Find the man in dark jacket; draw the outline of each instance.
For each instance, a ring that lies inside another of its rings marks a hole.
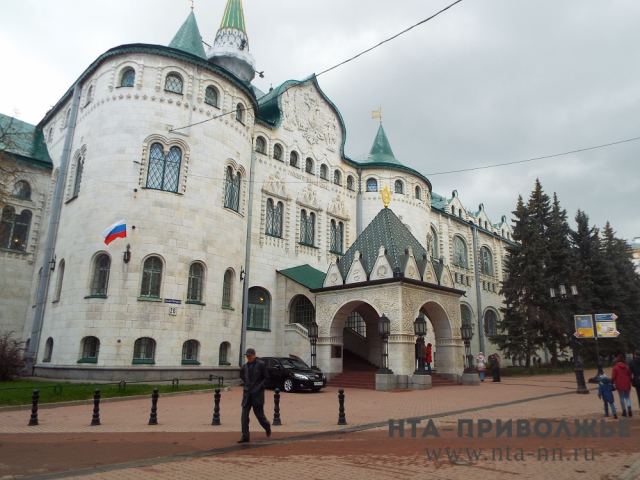
[[[636,350],[634,353],[634,357],[630,363],[629,362],[629,367],[631,371],[632,375],[632,386],[635,388],[640,406],[640,350]]]
[[[238,443],[250,442],[249,421],[249,414],[252,407],[253,411],[261,426],[265,429],[268,438],[271,434],[271,426],[264,413],[264,390],[269,381],[269,375],[266,366],[264,362],[256,358],[256,351],[252,348],[248,348],[245,354],[247,361],[243,366],[240,373],[240,378],[244,383],[242,403],[242,412],[241,416],[242,436]]]

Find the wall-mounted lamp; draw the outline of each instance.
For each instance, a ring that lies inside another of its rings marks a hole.
[[[241,265],[240,276],[240,281],[243,281],[244,279],[245,274],[245,270],[244,270]]]
[[[130,259],[131,259],[130,244],[127,244],[126,249],[126,250],[124,253],[123,259],[124,263],[129,263]]]
[[[54,255],[50,262],[49,261],[51,271],[55,271],[56,259],[56,255]]]

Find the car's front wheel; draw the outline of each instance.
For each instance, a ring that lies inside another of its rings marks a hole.
[[[294,384],[292,379],[288,378],[286,378],[283,383],[283,390],[288,393],[289,393],[293,392],[294,388]]]

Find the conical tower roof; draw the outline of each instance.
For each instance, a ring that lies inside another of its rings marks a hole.
[[[383,127],[381,123],[370,151],[369,154],[365,154],[355,158],[354,160],[360,163],[389,163],[398,165],[402,165],[395,157]]]
[[[195,55],[206,60],[206,54],[202,43],[202,39],[197,24],[193,10],[192,10],[189,15],[172,40],[169,45],[169,47],[175,48]]]
[[[242,0],[228,0],[222,20],[220,25],[220,29],[229,28],[234,28],[246,33],[242,4]]]
[[[248,83],[252,81],[255,76],[255,62],[249,50],[249,41],[246,30],[242,5],[241,0],[228,0],[223,17],[213,45],[208,51],[207,56],[211,62],[224,68],[242,80]]]

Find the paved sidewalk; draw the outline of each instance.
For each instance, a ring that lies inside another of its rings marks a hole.
[[[39,412],[40,426],[28,427],[29,411],[0,412],[0,478],[11,478],[15,475],[38,475],[42,478],[63,478],[83,473],[85,478],[143,478],[166,479],[220,476],[231,479],[245,477],[248,468],[265,478],[412,478],[416,477],[443,478],[511,478],[517,475],[527,478],[615,478],[621,475],[626,479],[637,478],[640,468],[633,463],[640,459],[637,437],[640,433],[640,419],[631,419],[631,438],[496,438],[493,432],[485,438],[458,436],[457,423],[459,419],[488,420],[549,419],[556,425],[562,418],[573,425],[574,419],[602,419],[602,403],[593,391],[590,395],[576,395],[574,374],[503,379],[501,384],[486,382],[477,387],[437,387],[427,391],[376,392],[367,390],[348,389],[345,393],[346,427],[338,426],[338,393],[336,388],[328,388],[319,393],[282,394],[280,406],[283,425],[275,428],[269,441],[252,416],[252,444],[238,446],[241,388],[221,394],[221,426],[211,426],[213,410],[213,393],[161,398],[158,403],[158,426],[148,426],[151,398],[102,405],[100,426],[90,427],[92,408],[88,405],[47,409]],[[595,460],[571,459],[571,464],[554,461],[491,461],[470,461],[428,460],[424,449],[453,448],[521,448],[532,456],[540,448],[561,449],[593,448]],[[411,438],[410,427],[406,427],[405,438],[389,438],[388,419],[432,418],[439,431],[450,428],[453,432],[438,438],[420,438],[427,420],[422,420],[417,438]],[[16,458],[6,461],[2,456],[18,443],[28,449],[30,444],[39,444],[42,458],[51,452],[51,440],[55,436],[60,453],[55,466],[38,464],[38,456],[31,458],[27,467]],[[72,445],[74,440],[84,447],[84,463],[72,456],[64,463],[64,449]],[[268,391],[265,411],[270,419],[273,415],[273,392]],[[115,443],[107,443],[114,435],[127,446],[125,451],[117,450]],[[92,470],[78,470],[95,464],[101,466]],[[91,437],[95,451],[83,440]],[[73,434],[65,443],[63,434]],[[115,465],[125,461],[133,462],[128,465]],[[54,474],[63,469],[70,473]]]

